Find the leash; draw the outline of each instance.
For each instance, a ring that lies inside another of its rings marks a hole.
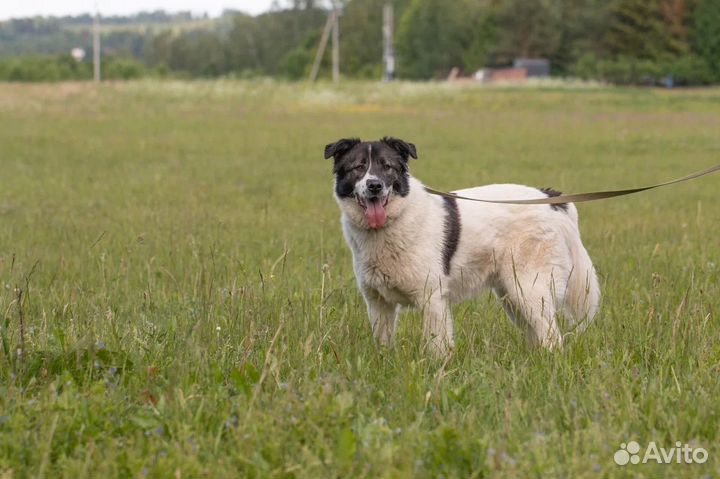
[[[556,204],[586,202],[628,195],[662,187],[691,180],[720,171],[720,164],[706,169],[695,172],[686,176],[650,186],[620,190],[614,190],[562,195],[550,197],[531,199],[519,199],[493,200],[467,197],[448,192],[440,191],[426,186],[425,189],[428,193],[444,197],[464,200],[488,203],[511,204]]]

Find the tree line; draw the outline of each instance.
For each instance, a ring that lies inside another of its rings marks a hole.
[[[418,80],[444,78],[454,66],[468,75],[485,66],[509,66],[515,58],[548,58],[554,75],[603,80],[621,84],[656,84],[669,81],[685,85],[720,83],[720,0],[452,0],[390,0],[394,6],[398,78]],[[112,77],[123,78],[150,75],[196,78],[225,76],[246,78],[264,76],[293,80],[307,78],[328,13],[318,1],[294,0],[285,7],[255,17],[230,10],[217,19],[198,19],[185,14],[144,13],[132,18],[120,17],[104,20],[103,52]],[[90,16],[16,20],[0,23],[0,79],[21,80],[90,78],[89,68],[72,64],[68,56],[70,48],[80,46],[91,52]],[[343,76],[355,78],[380,78],[382,69],[382,7],[388,0],[344,0],[340,23]],[[329,75],[329,56],[323,60],[321,74]]]

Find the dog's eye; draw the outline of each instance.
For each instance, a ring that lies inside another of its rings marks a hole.
[[[355,170],[359,171],[364,169],[365,167],[365,165],[363,164],[358,164],[358,165],[354,167],[354,171]]]

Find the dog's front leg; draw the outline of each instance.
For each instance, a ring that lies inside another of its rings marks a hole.
[[[375,290],[367,288],[363,288],[363,295],[365,298],[374,338],[382,346],[391,346],[394,340],[399,305],[387,301]]]
[[[425,340],[432,353],[437,357],[443,358],[450,354],[454,346],[452,317],[449,302],[437,291],[427,300],[423,309],[424,331]]]

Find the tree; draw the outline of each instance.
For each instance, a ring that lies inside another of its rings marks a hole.
[[[228,35],[227,42],[228,60],[230,69],[237,72],[252,71],[261,69],[261,59],[262,55],[261,51],[259,26],[255,18],[242,14],[234,16],[233,25]]]
[[[222,42],[218,35],[209,31],[192,31],[172,39],[168,65],[171,69],[188,73],[194,76],[204,76],[208,77],[217,76],[226,72],[227,68],[225,53]]]
[[[667,18],[668,10],[665,6],[667,2],[660,0],[620,0],[613,11],[606,40],[610,53],[616,56],[623,56],[632,58],[652,60],[663,60],[687,53],[689,45],[678,34],[677,27],[673,33],[672,23]]]
[[[299,80],[307,77],[313,61],[315,52],[320,38],[320,30],[312,30],[307,35],[304,41],[294,49],[285,54],[279,62],[277,69],[277,73],[283,77],[292,80]]]
[[[379,79],[382,68],[382,10],[385,0],[365,0],[350,2],[345,9],[340,19],[341,33],[340,39],[343,62],[342,69],[344,74],[356,76],[374,76]]]
[[[398,68],[400,76],[419,79],[444,77],[452,67],[458,67],[474,70],[479,67],[477,63],[482,55],[464,55],[473,46],[476,52],[482,52],[481,46],[485,43],[483,36],[487,28],[488,6],[486,2],[474,0],[458,0],[451,2],[440,0],[412,0],[400,19],[397,36]]]
[[[715,81],[720,81],[720,2],[717,0],[700,0],[692,14],[692,43],[695,51],[707,64],[713,76]]]
[[[289,52],[295,49],[306,40],[309,33],[319,30],[323,26],[327,17],[327,12],[317,8],[273,11],[255,17],[241,16],[236,17],[232,28],[228,35],[227,49],[229,59],[233,69],[239,71],[251,69],[267,75],[274,75],[278,73],[279,66]]]
[[[611,12],[617,0],[557,0],[561,6],[559,25],[561,29],[561,34],[558,45],[554,52],[547,52],[554,72],[559,73],[565,73],[571,70],[578,60],[586,56],[601,57],[607,55],[604,39]]]
[[[495,53],[496,62],[505,64],[512,62],[513,58],[522,57],[526,58],[551,57],[558,50],[562,37],[563,29],[562,18],[563,6],[561,2],[548,0],[508,0],[502,2],[497,15],[498,29],[500,33]]]

